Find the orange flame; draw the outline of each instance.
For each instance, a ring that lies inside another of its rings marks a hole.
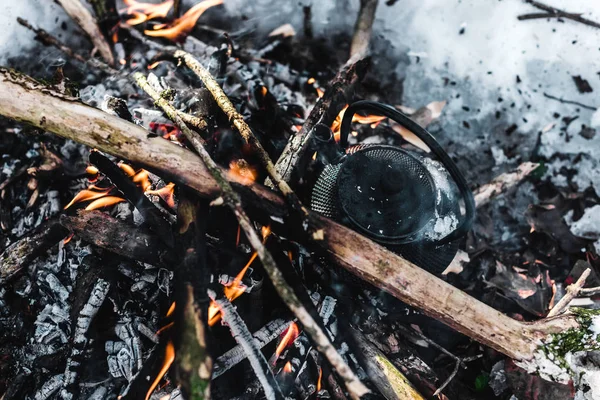
[[[127,175],[131,177],[135,175],[135,170],[129,165],[125,163],[121,162],[118,165]]]
[[[316,81],[314,77],[310,77],[307,81],[307,84],[311,85],[315,83],[315,81]]]
[[[166,317],[168,317],[172,315],[176,308],[176,302],[173,302],[170,307],[166,314]]]
[[[147,190],[145,193],[147,194],[156,195],[160,197],[170,208],[175,208],[174,193],[175,183],[169,183],[169,184],[160,189],[156,190]]]
[[[224,288],[224,294],[228,300],[232,301],[239,297],[245,292],[246,286],[242,284],[242,280],[249,267],[256,258],[258,253],[254,252],[250,259],[241,271],[237,275],[234,279],[232,283]],[[211,301],[208,312],[208,322],[209,326],[212,326],[219,321],[221,317],[220,310],[215,301]]]
[[[133,181],[141,186],[144,192],[148,191],[152,185],[149,179],[149,172],[143,169],[134,176],[133,177]]]
[[[166,330],[167,330],[173,326],[174,325],[174,321],[171,322],[157,330],[156,335],[159,335]]]
[[[373,115],[362,116],[357,114],[355,114],[352,119],[352,122],[357,122],[361,124],[371,124],[371,127],[374,128],[382,121],[387,118],[385,116]],[[334,135],[334,139],[339,143],[340,137],[340,131],[341,125],[345,112],[348,107],[348,103],[340,112],[334,121],[331,125],[331,129]]]
[[[147,66],[147,69],[151,70],[156,68],[162,61],[157,61]]]
[[[156,37],[163,37],[175,41],[191,32],[200,16],[209,8],[222,4],[224,0],[204,0],[192,7],[181,17],[176,19],[170,26],[164,25],[155,26],[155,30],[145,30],[145,35]]]
[[[236,160],[230,162],[230,172],[241,184],[248,185],[256,180],[258,174],[256,170],[252,167],[244,160]]]
[[[317,93],[318,98],[322,98],[324,96],[324,92],[323,90],[319,88],[315,88],[315,89]]]
[[[286,373],[291,373],[293,370],[292,365],[290,361],[289,361],[284,365],[283,370]]]
[[[159,373],[153,382],[149,389],[145,398],[145,400],[148,400],[162,378],[166,373],[170,367],[174,360],[175,356],[175,349],[173,343],[169,340],[166,346],[165,351],[165,355],[163,364]]]
[[[323,368],[319,367],[319,374],[316,389],[317,392],[321,391],[322,385],[322,369]]]
[[[74,233],[72,233],[64,239],[63,240],[63,245],[65,245],[71,241],[74,236]]]
[[[91,190],[82,190],[63,208],[66,209],[72,206],[73,204],[78,203],[83,201],[92,200],[98,199],[107,195],[113,187],[110,187],[99,192]]]
[[[115,196],[105,196],[90,203],[85,209],[87,211],[95,210],[96,209],[109,206],[120,203],[126,201],[123,198]]]
[[[299,333],[299,328],[295,322],[291,322],[291,323],[284,336],[278,346],[275,353],[276,356],[275,359],[279,358],[282,352],[298,337]]]
[[[174,1],[172,0],[168,0],[162,3],[156,4],[139,2],[135,0],[124,0],[124,4],[128,7],[120,11],[123,13],[134,16],[125,23],[134,26],[153,19],[166,17],[173,5]]]

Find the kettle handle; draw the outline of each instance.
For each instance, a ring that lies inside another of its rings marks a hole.
[[[367,110],[389,118],[409,130],[425,143],[444,165],[456,183],[464,200],[465,206],[465,213],[462,220],[455,230],[440,240],[441,244],[450,242],[464,235],[471,229],[475,215],[475,204],[473,195],[464,177],[454,162],[431,134],[407,116],[401,112],[389,105],[373,101],[365,100],[361,100],[350,105],[345,111],[340,130],[340,144],[342,148],[346,148],[348,144],[348,135],[350,131],[353,116],[360,110]]]

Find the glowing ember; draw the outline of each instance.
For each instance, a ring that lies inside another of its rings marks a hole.
[[[314,77],[312,77],[307,80],[307,84],[311,85],[315,83],[316,81]]]
[[[284,366],[283,371],[286,373],[291,373],[293,370],[291,362],[288,361]]]
[[[156,4],[139,2],[135,0],[124,0],[124,4],[128,7],[120,11],[125,14],[131,15],[134,17],[126,21],[126,23],[133,26],[153,19],[166,17],[173,5],[174,0],[168,0],[162,3]]]
[[[153,382],[149,389],[145,398],[145,400],[148,400],[162,378],[166,373],[170,367],[174,360],[175,356],[175,349],[173,343],[169,340],[166,346],[165,351],[165,355],[163,365],[158,375]]]
[[[319,88],[315,88],[315,89],[317,93],[318,98],[322,98],[324,95],[324,91]]]
[[[95,210],[100,208],[109,206],[120,203],[126,201],[123,198],[115,196],[105,196],[90,203],[85,209],[87,211]]]
[[[247,185],[255,181],[258,175],[257,171],[246,162],[246,161],[242,159],[235,161],[231,161],[230,166],[230,173],[235,177],[238,182],[242,184]]]
[[[169,184],[160,189],[156,190],[146,190],[146,194],[156,195],[160,197],[172,210],[175,206],[174,193],[175,183],[169,183]]]
[[[267,95],[268,91],[268,90],[265,86],[261,86],[261,93],[263,97]]]
[[[224,293],[227,299],[232,301],[239,297],[245,292],[246,286],[242,284],[242,280],[249,267],[256,258],[258,253],[254,252],[250,259],[244,267],[238,274],[230,285],[224,288]],[[208,320],[209,326],[213,326],[217,322],[220,320],[221,316],[219,308],[217,304],[212,300],[208,311]]]
[[[65,209],[69,208],[74,204],[84,201],[93,200],[101,198],[107,195],[113,187],[111,187],[100,191],[88,190],[83,190],[78,193],[64,208]]]
[[[95,166],[89,165],[91,166],[86,167],[86,173],[92,175],[96,175],[100,172],[99,171]]]
[[[146,30],[145,34],[149,36],[158,37],[163,37],[175,41],[188,34],[191,32],[200,16],[208,9],[215,6],[223,3],[223,0],[204,0],[188,10],[183,16],[175,20],[170,26],[162,25],[156,26],[154,30]]]
[[[385,116],[373,115],[362,116],[357,114],[355,114],[352,119],[352,122],[357,122],[361,124],[370,124],[371,128],[375,128],[378,124],[386,118]],[[334,135],[334,138],[338,143],[340,138],[340,131],[341,125],[345,112],[349,105],[346,105],[340,112],[332,124],[331,129]]]
[[[236,247],[240,246],[239,245],[240,240],[241,228],[239,224],[238,225],[236,237]]]
[[[275,359],[279,358],[282,352],[297,338],[299,334],[299,330],[297,324],[292,321],[284,336],[278,346],[275,353],[276,356]]]
[[[321,391],[322,385],[322,368],[319,368],[319,374],[316,389],[317,392]]]

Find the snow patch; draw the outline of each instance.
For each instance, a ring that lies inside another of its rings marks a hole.
[[[600,254],[600,205],[596,205],[587,209],[586,209],[583,215],[579,220],[573,222],[566,220],[570,225],[571,232],[577,236],[592,240],[596,240],[594,244],[596,252]]]

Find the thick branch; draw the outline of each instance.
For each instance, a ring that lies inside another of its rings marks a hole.
[[[96,20],[80,0],[56,0],[65,10],[69,15],[81,28],[88,36],[102,57],[110,66],[114,66],[114,58],[110,47],[100,29]]]
[[[563,316],[530,324],[524,323],[511,319],[348,228],[312,213],[312,220],[317,220],[323,240],[314,242],[330,253],[334,261],[354,274],[470,337],[511,357],[520,360],[531,358],[539,340],[550,334],[578,326],[573,317]],[[129,160],[159,172],[166,178],[189,186],[206,198],[215,198],[221,194],[217,183],[194,154],[160,138],[146,138],[146,131],[139,127],[77,102],[71,98],[57,97],[31,79],[0,69],[0,114],[21,121],[27,122],[65,137]],[[259,185],[249,185],[243,193],[244,199],[259,196],[262,207],[282,215],[283,199]]]
[[[373,24],[378,3],[378,0],[361,0],[359,13],[356,22],[350,49],[350,58],[357,56],[363,56],[367,54],[372,34]]]

